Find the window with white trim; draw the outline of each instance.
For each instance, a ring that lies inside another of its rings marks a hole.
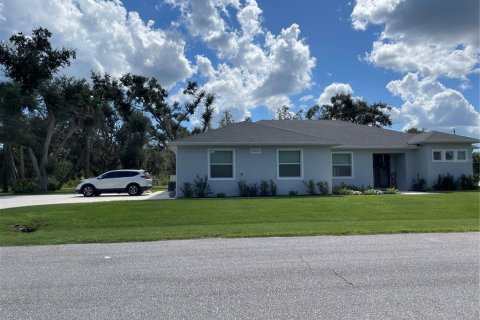
[[[209,152],[209,179],[234,179],[234,150],[228,149],[210,149]]]
[[[466,161],[467,159],[466,151],[464,150],[458,150],[457,153],[457,160],[460,161]]]
[[[332,153],[332,176],[335,177],[351,177],[353,176],[352,163],[353,163],[352,158],[352,153]]]
[[[278,178],[302,178],[302,153],[301,149],[287,149],[281,150],[281,149],[277,151],[278,153]]]
[[[462,162],[467,161],[467,150],[454,150],[448,149],[450,150],[432,150],[432,161],[435,162]]]

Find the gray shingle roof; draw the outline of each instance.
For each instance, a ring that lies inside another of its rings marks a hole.
[[[480,140],[435,131],[421,134],[412,134],[336,120],[264,120],[253,123],[249,122],[242,122],[177,140],[170,144],[174,146],[187,145],[324,145],[342,148],[408,148],[419,144],[441,142],[476,143]]]
[[[431,132],[426,132],[418,134],[414,134],[409,141],[410,144],[436,143],[447,143],[451,142],[468,143],[479,143],[480,141],[479,139],[475,139],[473,138],[445,133],[443,132],[433,131]]]
[[[339,143],[335,141],[316,136],[312,136],[308,134],[290,131],[269,126],[260,125],[252,122],[245,121],[202,133],[177,140],[170,144],[173,145],[256,145],[297,145],[301,144],[310,145],[338,145]]]

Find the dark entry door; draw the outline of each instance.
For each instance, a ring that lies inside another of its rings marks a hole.
[[[374,188],[386,188],[390,187],[390,154],[373,154],[373,161],[374,183]]]

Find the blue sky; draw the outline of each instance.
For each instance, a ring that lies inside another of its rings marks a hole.
[[[100,0],[0,0],[0,39],[5,40],[14,32],[28,32],[40,25],[49,28],[54,34],[53,42],[58,45],[77,48],[78,58],[67,73],[88,78],[89,70],[117,75],[128,72],[154,76],[170,91],[172,99],[179,98],[177,94],[188,80],[194,80],[217,95],[217,115],[229,109],[239,121],[249,115],[255,120],[274,118],[277,107],[288,104],[292,110],[307,109],[317,103],[324,103],[335,93],[348,92],[369,102],[383,101],[393,106],[394,129],[401,130],[412,126],[450,132],[454,127],[459,134],[479,136],[479,4],[477,0],[359,0],[355,1],[227,0],[104,1]]]

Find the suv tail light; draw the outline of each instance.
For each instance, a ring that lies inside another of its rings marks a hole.
[[[143,175],[140,177],[146,179],[150,179],[150,174],[149,173],[145,171]]]

